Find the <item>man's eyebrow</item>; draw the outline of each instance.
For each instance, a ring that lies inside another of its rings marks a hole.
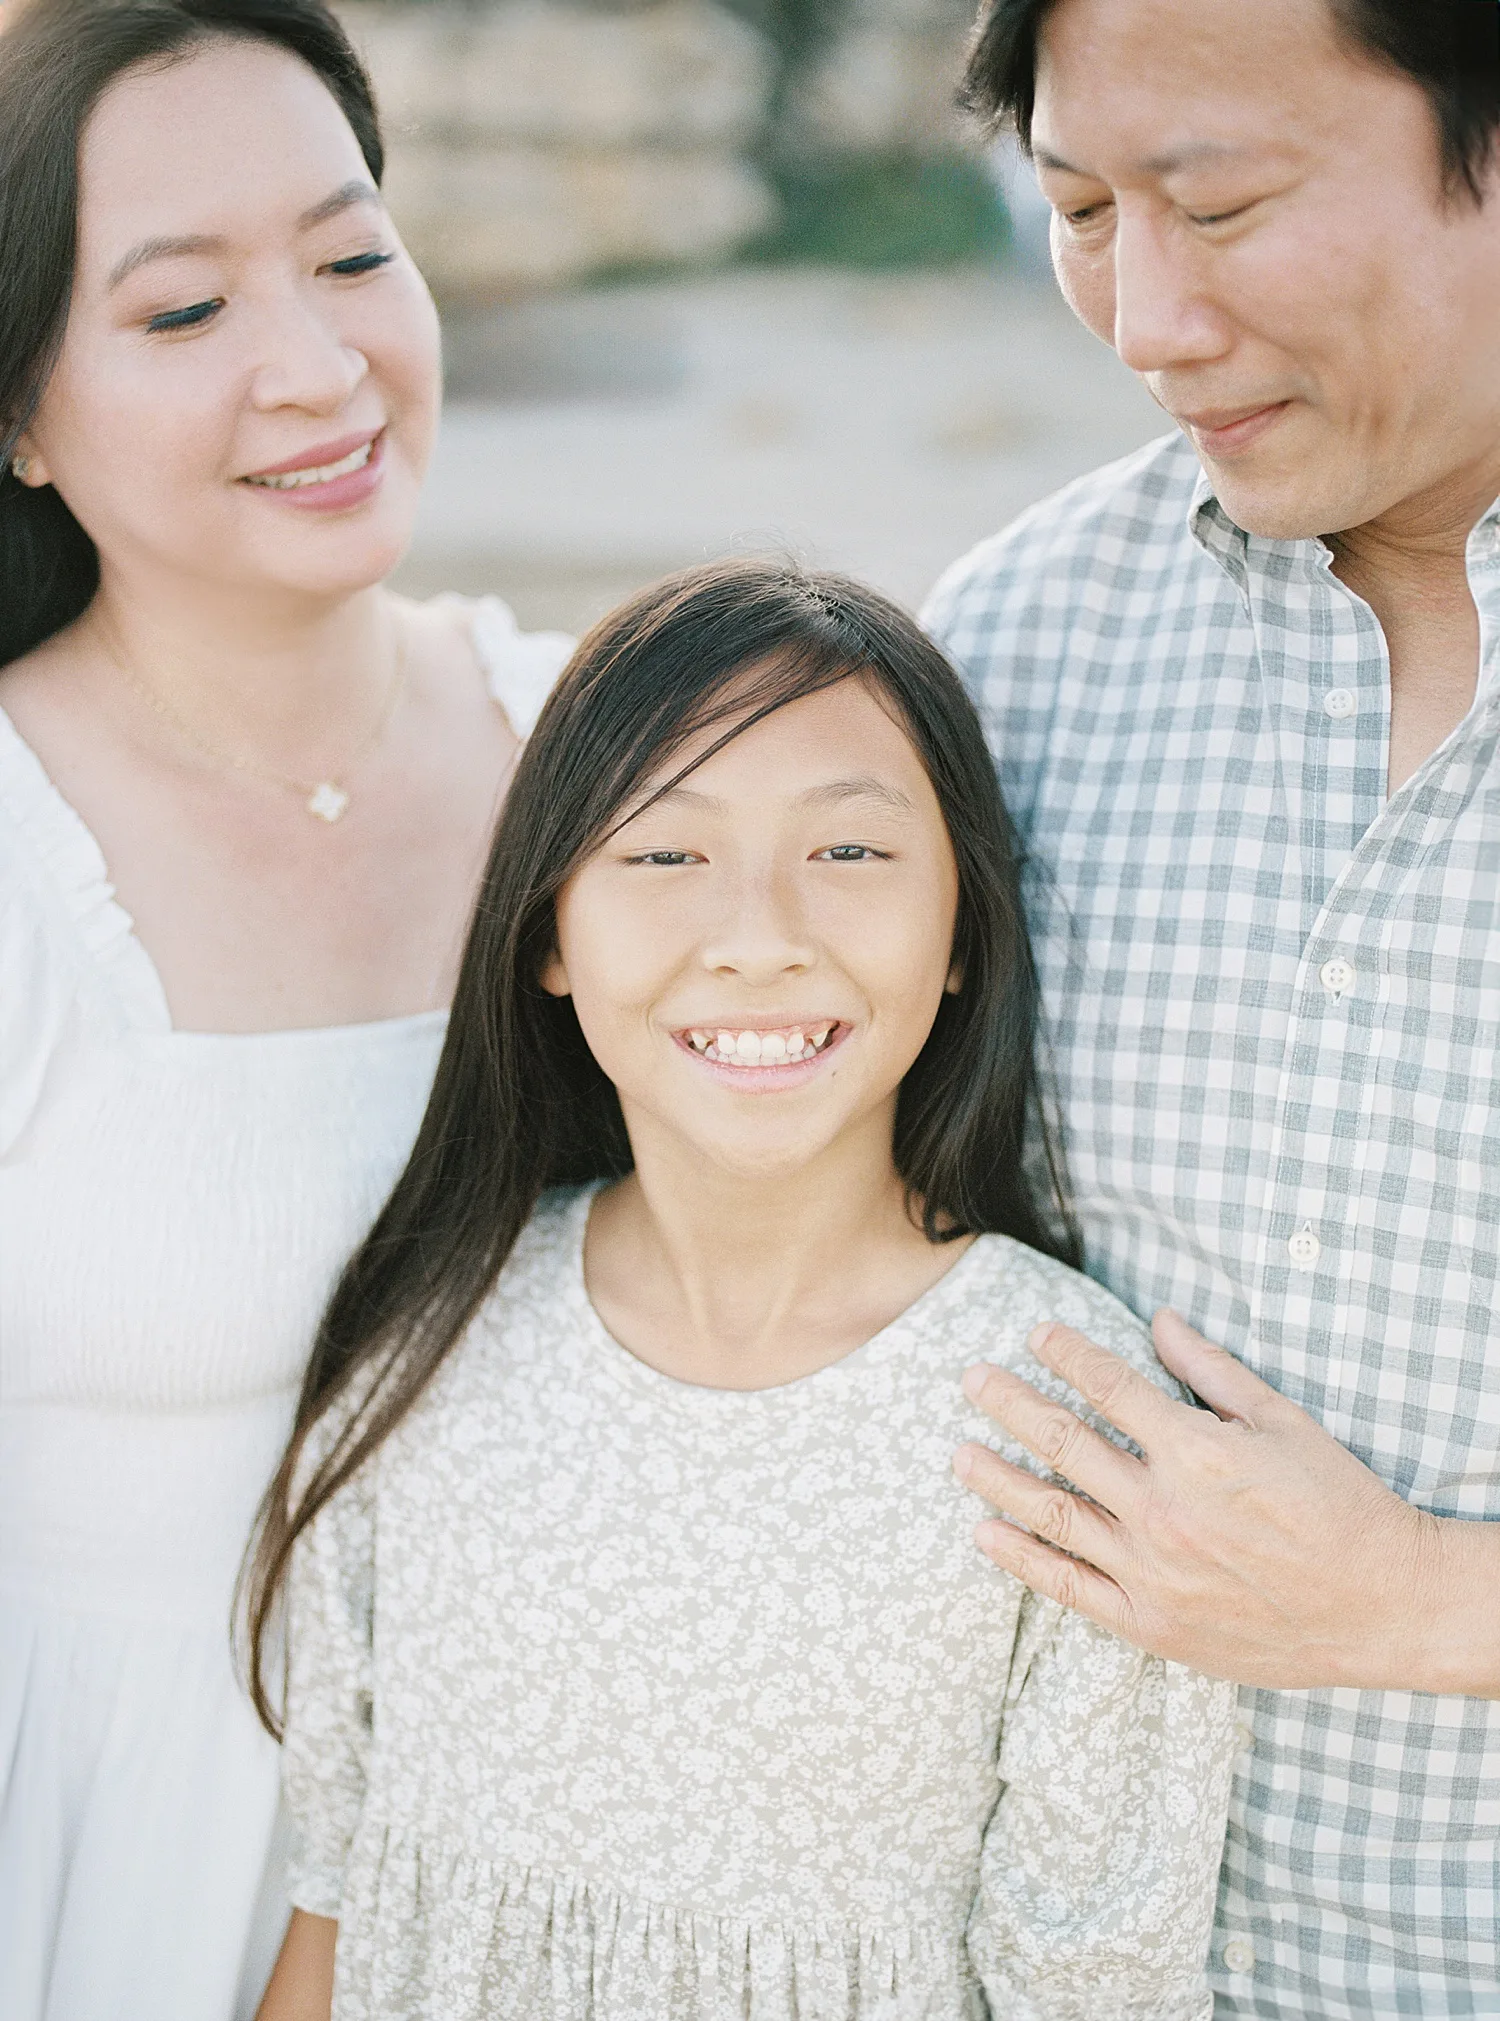
[[[1201,141],[1185,143],[1181,146],[1144,159],[1138,165],[1143,173],[1158,176],[1165,176],[1212,161],[1224,160],[1248,153],[1248,149],[1225,142]],[[1043,146],[1036,146],[1032,155],[1036,167],[1059,173],[1088,177],[1094,172],[1077,167]]]
[[[380,204],[379,194],[369,182],[358,178],[346,182],[328,196],[300,215],[297,221],[298,231],[306,231],[338,215],[350,207],[363,203]]]
[[[140,267],[155,260],[223,251],[225,242],[220,238],[208,235],[184,235],[180,236],[157,236],[143,240],[122,257],[109,274],[107,287],[114,289]]]
[[[108,287],[113,290],[140,267],[155,260],[220,252],[226,248],[224,239],[215,235],[192,234],[172,236],[154,236],[142,241],[123,256],[108,275]],[[300,215],[297,221],[298,231],[307,231],[359,204],[380,202],[378,192],[364,179],[352,179]]]

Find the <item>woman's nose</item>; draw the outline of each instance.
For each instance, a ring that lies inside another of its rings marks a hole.
[[[286,303],[267,322],[262,340],[262,357],[255,374],[252,398],[264,410],[292,406],[316,413],[333,414],[341,410],[368,375],[370,367],[364,352],[343,342],[340,332],[306,305]]]

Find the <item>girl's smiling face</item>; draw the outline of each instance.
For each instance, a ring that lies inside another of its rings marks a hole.
[[[214,39],[177,60],[127,71],[99,100],[81,140],[76,275],[62,351],[22,450],[33,458],[32,482],[53,482],[100,549],[103,565],[190,582],[340,597],[382,578],[406,549],[441,392],[438,329],[430,295],[394,233],[348,121],[320,77],[286,50],[249,39]]]
[[[565,886],[557,904],[557,951],[542,979],[552,993],[571,996],[590,1050],[617,1090],[634,1145],[667,1137],[726,1171],[762,1178],[799,1171],[851,1131],[876,1130],[889,1150],[898,1087],[925,1044],[945,990],[960,986],[951,966],[959,886],[953,852],[934,789],[907,734],[866,682],[850,679],[781,708],[734,738],[671,791],[626,822]],[[722,733],[722,725],[687,745],[663,777],[673,776]]]

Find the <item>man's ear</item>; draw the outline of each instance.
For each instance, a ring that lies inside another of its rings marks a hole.
[[[547,993],[559,998],[571,995],[571,987],[560,952],[554,950],[542,967],[538,978],[541,986]]]

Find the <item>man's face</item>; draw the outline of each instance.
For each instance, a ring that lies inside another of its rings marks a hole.
[[[1328,0],[1058,0],[1041,33],[1033,140],[1039,177],[1053,208],[1053,254],[1064,293],[1088,328],[1112,345],[1191,438],[1226,510],[1247,531],[1288,539],[1334,534],[1384,518],[1434,528],[1472,495],[1475,518],[1500,488],[1500,176],[1485,206],[1446,187],[1432,105],[1407,75],[1379,63],[1340,31]]]

